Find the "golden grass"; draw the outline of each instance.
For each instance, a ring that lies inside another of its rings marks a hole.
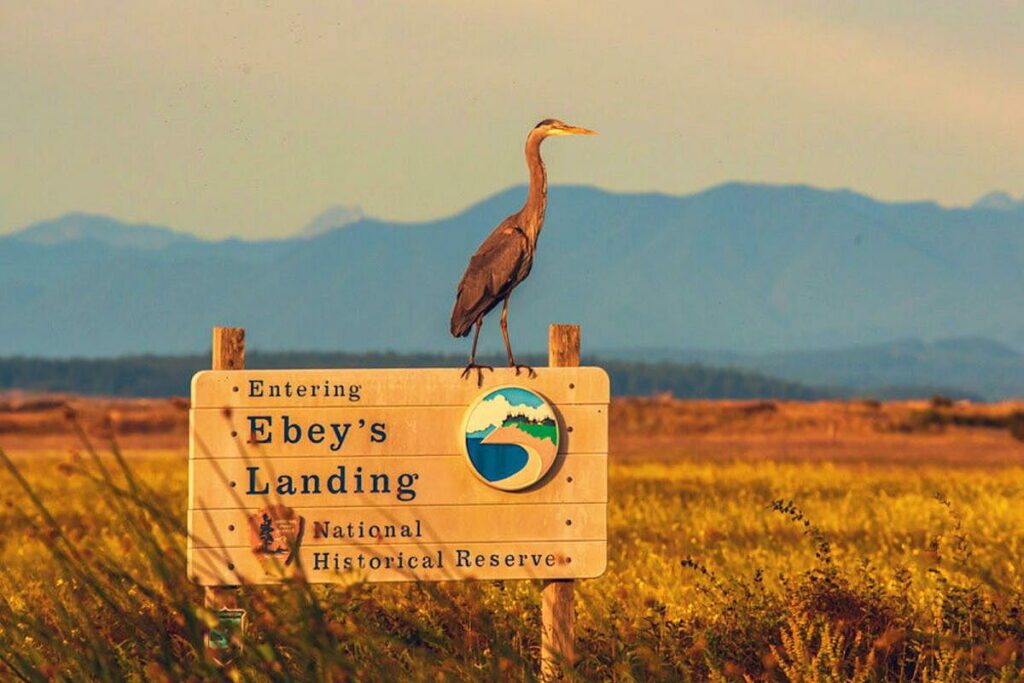
[[[1024,466],[950,467],[933,463],[908,465],[703,459],[687,452],[669,461],[652,451],[648,459],[635,452],[611,467],[609,570],[603,578],[578,584],[578,663],[574,675],[582,679],[863,680],[1014,680],[1023,676]],[[452,679],[529,679],[538,671],[539,589],[535,583],[318,587],[295,586],[247,590],[242,598],[256,619],[245,650],[235,665],[221,671],[205,658],[199,642],[209,615],[201,609],[201,591],[184,581],[184,516],[188,475],[184,450],[129,452],[137,492],[113,458],[69,460],[65,450],[18,452],[14,465],[53,517],[48,524],[11,472],[0,473],[3,506],[0,510],[0,676],[34,679],[173,680],[224,676],[245,680]],[[105,482],[100,465],[113,473]]]

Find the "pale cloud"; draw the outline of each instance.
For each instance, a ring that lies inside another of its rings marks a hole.
[[[492,426],[497,426],[501,425],[510,412],[523,415],[528,418],[537,421],[555,418],[547,405],[532,407],[525,405],[518,405],[512,406],[504,396],[499,395],[492,399],[479,403],[471,414],[466,427],[467,432],[477,432]]]
[[[750,36],[762,71],[780,73],[818,95],[846,102],[848,106],[867,105],[876,110],[939,132],[948,133],[952,128],[974,136],[985,130],[999,133],[1003,141],[1021,145],[1024,140],[1024,85],[1018,65],[1008,64],[1005,55],[966,54],[954,48],[886,35],[858,26],[838,26],[807,19],[786,18],[774,23],[769,30]]]
[[[296,230],[329,205],[361,204],[370,215],[409,221],[442,216],[525,178],[521,141],[536,119],[552,115],[600,130],[601,136],[582,144],[560,141],[545,148],[552,183],[589,183],[612,189],[684,193],[730,179],[847,186],[885,198],[932,198],[962,204],[997,186],[1024,193],[1024,30],[1020,3],[973,3],[955,0],[918,4],[869,1],[754,1],[526,2],[208,2],[95,0],[6,3],[0,13],[0,156],[9,170],[0,189],[0,232],[69,210],[95,211],[212,235],[272,236]]]

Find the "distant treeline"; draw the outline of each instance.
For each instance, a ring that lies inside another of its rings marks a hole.
[[[16,357],[0,359],[0,390],[22,390],[34,392],[64,392],[91,395],[147,397],[183,396],[188,395],[191,375],[210,366],[209,355],[184,356],[139,356],[110,359],[80,359],[58,360]],[[667,392],[682,398],[747,398],[813,399],[830,397],[831,392],[742,370],[713,368],[700,365],[665,362],[604,361],[590,357],[583,363],[603,366],[610,374],[613,393],[617,395],[648,395]],[[247,355],[246,366],[253,369],[294,368],[455,367],[463,366],[464,356],[435,354],[358,353],[254,352]],[[536,365],[546,365],[546,358],[533,357],[525,360]],[[493,358],[493,362],[499,367],[505,359]]]

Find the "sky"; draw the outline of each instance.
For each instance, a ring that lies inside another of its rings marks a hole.
[[[72,210],[164,225],[215,239],[232,235],[253,239],[290,235],[330,205],[360,205],[368,215],[407,222],[446,216],[526,178],[521,148],[527,132],[540,118],[555,117],[600,131],[597,138],[561,138],[544,143],[550,183],[590,184],[615,191],[656,191],[682,195],[730,180],[852,188],[884,200],[930,200],[961,206],[996,188],[1024,195],[1024,2],[1004,0],[652,1],[331,0],[327,1],[105,0],[74,2],[5,0],[0,7],[0,234]]]

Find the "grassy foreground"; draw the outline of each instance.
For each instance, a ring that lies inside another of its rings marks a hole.
[[[1024,677],[1024,513],[1024,469],[872,466],[686,461],[615,465],[611,471],[609,570],[603,578],[578,584],[578,663],[571,677],[587,680],[1018,680]],[[109,454],[96,459],[87,450],[80,454],[34,453],[0,469],[0,679],[49,680],[401,680],[532,679],[539,668],[539,586],[532,582],[310,587],[302,585],[246,590],[241,597],[252,618],[251,634],[235,664],[220,670],[202,654],[202,632],[212,617],[201,608],[203,594],[185,580],[186,462],[180,450],[129,457],[130,469]]]

